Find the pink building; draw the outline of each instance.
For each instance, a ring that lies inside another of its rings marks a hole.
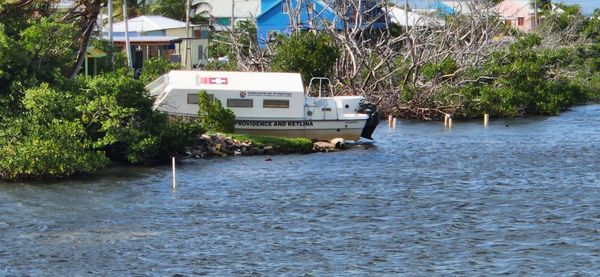
[[[526,32],[533,30],[538,24],[540,22],[536,23],[534,0],[504,0],[496,6],[497,11],[500,16],[501,20],[503,20],[506,25],[514,27]]]

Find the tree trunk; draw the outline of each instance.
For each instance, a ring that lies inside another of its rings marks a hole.
[[[87,16],[81,18],[86,23],[83,24],[82,33],[79,39],[81,40],[80,45],[77,56],[77,59],[71,71],[69,78],[71,79],[75,79],[79,73],[86,57],[89,40],[92,33],[101,9],[102,0],[94,0],[86,6],[86,12]]]

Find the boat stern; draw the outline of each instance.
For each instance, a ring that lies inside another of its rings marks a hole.
[[[359,104],[359,109],[356,109],[358,113],[366,114],[369,116],[361,133],[361,137],[371,140],[373,140],[372,135],[376,128],[379,123],[380,115],[377,111],[377,108],[375,104],[370,102],[363,99]]]

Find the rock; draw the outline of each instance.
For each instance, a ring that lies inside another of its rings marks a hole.
[[[267,157],[266,159],[265,157],[265,161],[272,161],[272,158],[271,157]]]
[[[273,148],[273,146],[269,145],[265,146],[262,148],[265,150],[272,150]]]
[[[313,144],[313,150],[322,152],[326,152],[333,151],[336,149],[335,145],[329,142],[318,141],[314,143]]]
[[[337,149],[345,149],[345,140],[342,138],[335,138],[330,141],[335,147]]]

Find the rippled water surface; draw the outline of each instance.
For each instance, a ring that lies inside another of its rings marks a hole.
[[[172,191],[170,167],[144,168],[111,168],[93,178],[45,184],[0,184],[0,275],[101,275],[217,275],[311,275],[315,276],[348,275],[370,276],[541,275],[597,276],[600,271],[600,104],[576,108],[559,116],[494,121],[486,128],[479,122],[455,122],[453,130],[446,130],[440,122],[400,122],[394,131],[383,122],[375,134],[376,142],[373,147],[358,147],[338,153],[276,156],[268,163],[263,156],[187,161],[178,166],[179,187]]]

